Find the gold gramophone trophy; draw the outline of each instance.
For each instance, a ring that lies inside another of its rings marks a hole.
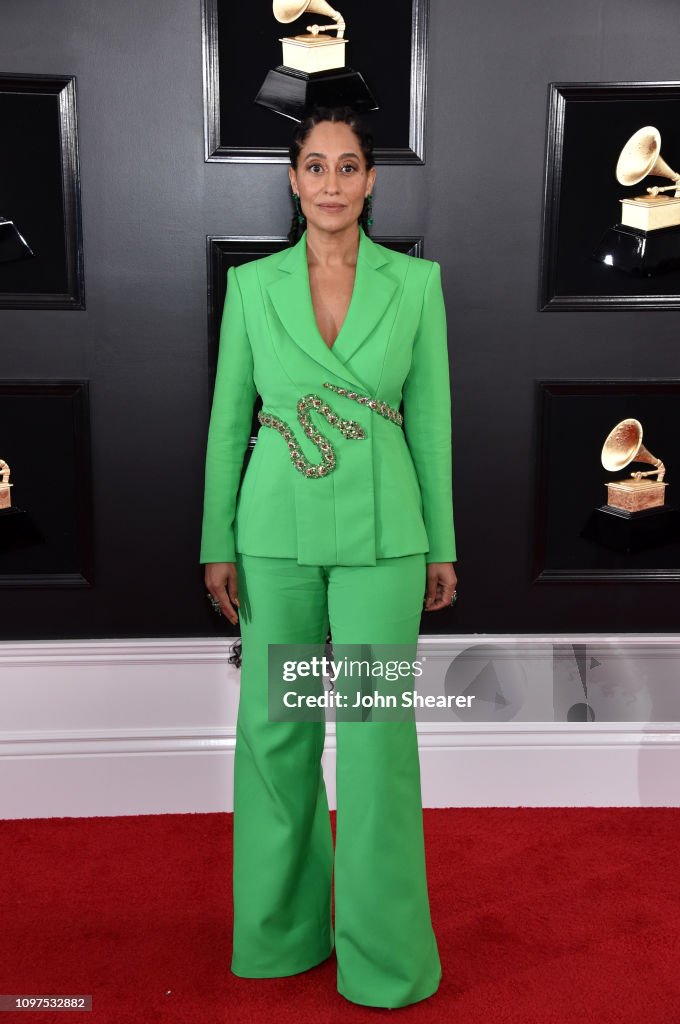
[[[621,198],[621,216],[619,223],[607,231],[593,257],[598,261],[627,272],[651,276],[671,268],[680,258],[680,174],[672,169],[661,156],[661,135],[655,126],[645,126],[634,133],[625,144],[619,156],[616,167],[616,181],[625,186],[634,186],[650,175],[671,180],[671,185],[647,187],[640,195]]]
[[[2,459],[0,459],[0,509],[6,509],[12,506],[10,488],[14,485],[9,482],[10,472],[10,466]]]
[[[14,485],[10,481],[10,468],[7,462],[0,458],[0,555],[6,552],[45,543],[45,536],[31,515],[22,508],[12,503],[12,494],[11,489]]]
[[[607,436],[601,451],[601,463],[608,472],[617,472],[636,462],[650,464],[653,469],[632,471],[628,477],[605,481],[608,502],[595,510],[582,534],[611,549],[628,553],[677,539],[679,526],[679,511],[666,503],[665,467],[661,459],[650,453],[642,442],[643,431],[640,421],[634,418],[626,418],[617,423]]]
[[[32,257],[34,253],[23,236],[19,231],[13,221],[0,215],[0,263],[13,262]]]
[[[346,66],[346,48],[348,40],[343,36],[346,26],[342,15],[324,0],[273,0],[273,13],[279,23],[290,24],[305,14],[321,14],[333,20],[328,24],[308,24],[306,32],[282,38],[282,64],[269,71],[254,102],[296,121],[301,121],[313,106],[347,105],[360,112],[376,110],[378,106],[360,72]],[[335,30],[335,36],[326,35]]]
[[[632,471],[629,478],[605,482],[607,489],[607,505],[633,513],[665,505],[665,488],[669,485],[664,481],[665,469],[663,462],[648,451],[642,443],[642,424],[636,418],[628,418],[621,421],[614,427],[605,440],[601,454],[601,461],[604,468],[611,472],[619,471],[633,462],[642,462],[655,466],[651,471]],[[648,477],[656,474],[656,480],[647,480]]]

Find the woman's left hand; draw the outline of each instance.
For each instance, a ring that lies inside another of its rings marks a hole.
[[[437,563],[427,563],[427,581],[424,605],[425,611],[432,611],[451,606],[452,597],[457,585],[457,577],[452,562]]]

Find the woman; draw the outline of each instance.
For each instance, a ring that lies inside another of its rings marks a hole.
[[[234,769],[234,945],[231,970],[241,977],[279,977],[305,971],[336,951],[338,992],[354,1003],[383,1007],[407,1006],[436,992],[442,970],[430,917],[426,879],[416,722],[337,722],[337,804],[335,852],[321,763],[326,723],[268,721],[268,644],[324,644],[330,629],[334,645],[417,643],[422,609],[437,610],[453,603],[456,584],[451,478],[451,408],[445,313],[438,264],[390,251],[368,238],[375,170],[371,137],[350,109],[314,111],[297,129],[291,146],[289,176],[296,209],[288,249],[229,271],[207,452],[201,560],[213,604],[235,625],[240,620],[243,656]],[[257,442],[240,489],[239,484],[257,393],[263,398]],[[331,919],[331,887],[335,890],[335,920]]]

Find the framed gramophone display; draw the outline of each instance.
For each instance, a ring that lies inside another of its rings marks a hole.
[[[80,588],[92,586],[94,582],[88,380],[43,381],[39,380],[0,380],[0,588]]]
[[[680,378],[656,380],[537,381],[536,388],[538,428],[532,582],[562,582],[570,580],[680,580],[680,432],[677,427],[680,411]]]
[[[202,0],[203,38],[205,161],[287,163],[288,147],[294,125],[312,104],[349,104],[366,116],[375,137],[377,163],[423,164],[427,65],[427,39],[429,0],[392,0],[388,6],[361,3],[357,0],[341,0],[339,9],[325,0],[259,0],[246,6],[219,0]]]
[[[0,308],[85,309],[76,105],[76,85],[74,76],[0,74],[0,121],[2,125],[2,144],[0,148]]]
[[[549,85],[539,310],[544,311],[604,309],[659,309],[680,307],[680,172],[674,169],[680,167],[680,82],[602,83],[553,83]]]

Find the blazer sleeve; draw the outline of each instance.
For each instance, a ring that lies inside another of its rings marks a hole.
[[[227,277],[227,290],[220,331],[218,359],[206,450],[204,500],[200,563],[236,561],[234,530],[235,509],[245,453],[248,444],[257,392],[253,376],[253,355],[246,328],[242,295],[235,268],[230,266]]]
[[[439,263],[433,262],[426,282],[421,317],[414,342],[411,367],[403,386],[404,430],[419,481],[423,503],[423,516],[429,543],[426,562],[447,562],[456,560],[456,546],[453,516],[451,414],[451,389],[448,352],[446,315]]]

